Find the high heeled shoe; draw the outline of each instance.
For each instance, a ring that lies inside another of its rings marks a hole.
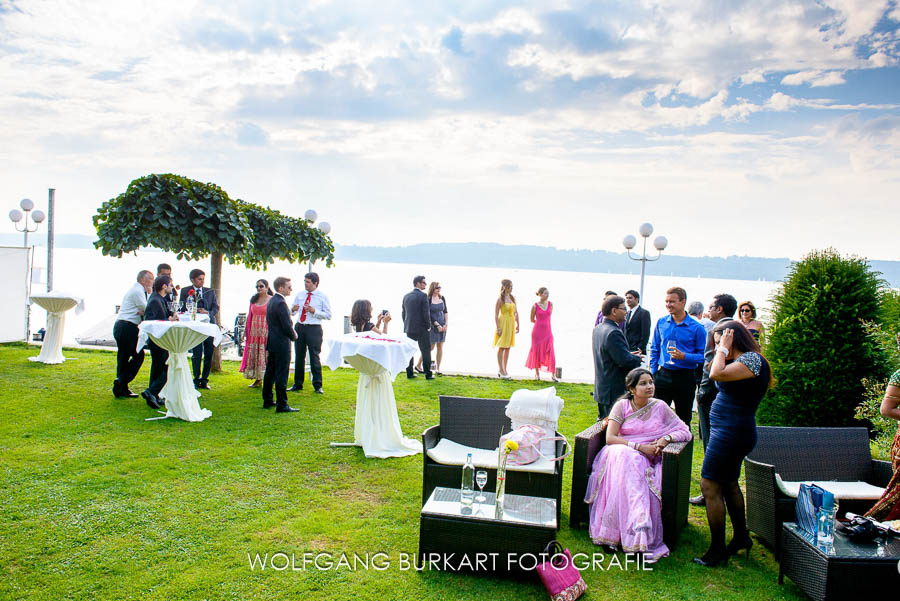
[[[750,550],[753,545],[753,541],[747,533],[743,537],[735,536],[726,547],[726,552],[728,556],[736,555],[740,551],[746,549],[746,556],[748,559]]]
[[[710,550],[700,558],[693,558],[693,562],[704,567],[716,567],[720,565],[724,566],[727,565],[729,557],[727,550]]]

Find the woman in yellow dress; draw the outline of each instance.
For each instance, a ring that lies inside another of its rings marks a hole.
[[[496,328],[493,345],[498,347],[497,357],[499,370],[498,377],[505,379],[510,379],[507,369],[510,347],[514,346],[515,334],[519,332],[519,318],[516,308],[515,298],[512,294],[512,283],[508,278],[501,281],[501,290],[495,306],[495,320]]]

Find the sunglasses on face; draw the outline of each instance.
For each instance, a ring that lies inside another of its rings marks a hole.
[[[740,310],[741,313],[752,313],[752,310],[748,308],[745,308]]]

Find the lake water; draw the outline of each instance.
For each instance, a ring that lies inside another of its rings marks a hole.
[[[509,373],[514,376],[526,376],[534,373],[523,366],[530,347],[530,308],[537,299],[535,292],[540,286],[547,286],[554,309],[552,320],[557,364],[566,380],[593,380],[591,331],[605,291],[611,289],[622,295],[628,289],[639,289],[640,275],[477,267],[341,261],[328,270],[323,263],[314,267],[321,277],[320,290],[329,297],[335,317],[325,325],[325,338],[343,333],[343,315],[349,315],[353,302],[363,297],[372,301],[374,314],[388,308],[394,317],[389,333],[402,333],[401,299],[412,287],[412,278],[419,274],[440,282],[449,309],[449,325],[441,370],[456,372],[497,374],[496,349],[492,346],[494,326],[493,311],[503,277],[512,279],[522,326],[509,357]],[[65,342],[74,343],[76,337],[112,314],[141,268],[154,271],[161,261],[172,265],[175,282],[183,286],[189,284],[188,272],[195,267],[206,271],[209,285],[210,261],[192,262],[176,260],[173,253],[143,252],[118,259],[104,257],[94,250],[59,248],[55,254],[54,289],[83,296],[86,305],[84,313],[77,315],[70,311],[66,317]],[[771,292],[779,286],[778,282],[686,278],[648,275],[645,280],[644,307],[649,310],[654,321],[665,314],[664,299],[666,288],[679,285],[688,292],[688,301],[699,300],[707,305],[715,294],[726,292],[741,300],[752,300],[765,318]],[[262,272],[251,271],[239,266],[224,264],[221,324],[230,329],[238,312],[247,312],[256,279],[263,277],[271,283],[277,275],[292,277],[295,293],[301,289],[306,266],[278,261]],[[37,306],[32,308],[32,332],[44,326],[47,314]],[[46,250],[37,248],[34,267],[45,266]],[[33,292],[44,292],[45,285],[34,284]],[[648,265],[650,274],[659,262]]]

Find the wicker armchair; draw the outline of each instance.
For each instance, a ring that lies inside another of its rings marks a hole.
[[[435,447],[443,437],[463,445],[486,449],[497,449],[500,435],[511,430],[511,421],[504,413],[508,400],[461,397],[439,396],[440,423],[425,430],[423,434],[423,489],[422,500],[423,506],[435,487],[459,488],[461,480],[461,466],[439,464],[428,456],[428,450]],[[553,474],[507,470],[506,493],[556,499],[557,525],[560,521],[561,496],[564,460],[556,462]],[[488,469],[488,482],[484,490],[495,493],[496,469]],[[565,454],[565,444],[561,441],[556,441],[556,458]]]
[[[693,441],[671,443],[663,450],[661,515],[663,526],[663,538],[667,546],[674,548],[687,521],[693,447]],[[588,481],[595,457],[606,443],[605,428],[598,422],[576,436],[574,449],[571,499],[570,510],[570,527],[574,529],[589,521],[589,506],[584,501]]]
[[[795,522],[795,499],[783,493],[776,482],[776,472],[783,481],[863,481],[876,486],[885,486],[891,478],[892,470],[889,462],[871,459],[868,430],[862,427],[853,428],[769,427],[757,427],[758,440],[755,448],[745,460],[747,522],[749,529],[778,551],[783,522]],[[839,502],[841,514],[848,510],[862,514],[872,506],[873,501],[852,501],[844,500]]]

